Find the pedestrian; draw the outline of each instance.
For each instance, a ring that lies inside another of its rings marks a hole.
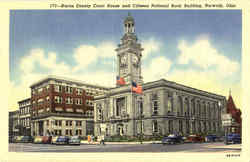
[[[89,134],[88,136],[88,141],[89,145],[91,141],[91,136]]]
[[[100,138],[100,144],[105,145],[105,141],[104,143],[105,138],[104,140],[104,135],[101,135]]]

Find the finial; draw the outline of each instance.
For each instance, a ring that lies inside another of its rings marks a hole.
[[[230,87],[229,94],[231,97],[231,89]]]

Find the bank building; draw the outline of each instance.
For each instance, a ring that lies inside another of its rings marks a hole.
[[[135,33],[135,19],[129,14],[124,21],[124,33],[121,39],[121,42],[115,50],[117,53],[117,79],[118,83],[115,88],[109,88],[103,93],[94,97],[94,133],[96,136],[104,134],[108,136],[122,135],[129,136],[136,136],[142,134],[146,136],[163,135],[178,133],[183,135],[194,134],[199,134],[211,132],[216,134],[223,131],[221,120],[221,114],[226,112],[226,97],[224,96],[200,90],[163,79],[145,83],[143,81],[142,69],[141,69],[143,53],[143,45],[140,44]],[[142,87],[142,93],[132,89]]]

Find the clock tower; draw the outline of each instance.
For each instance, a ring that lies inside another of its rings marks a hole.
[[[134,81],[138,84],[142,84],[143,83],[143,79],[141,75],[141,59],[142,55],[141,53],[143,50],[140,43],[136,42],[138,41],[137,37],[135,33],[135,22],[133,17],[129,14],[128,15],[124,21],[124,34],[121,40],[121,42],[116,50],[117,54],[117,60],[118,72],[117,70],[118,76],[123,77],[126,83],[127,84],[131,84],[132,81]]]

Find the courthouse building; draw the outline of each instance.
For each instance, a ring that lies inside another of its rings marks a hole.
[[[144,83],[141,71],[142,58],[143,54],[143,45],[140,44],[135,33],[135,22],[132,16],[128,15],[124,22],[124,34],[116,50],[117,54],[117,76],[125,81],[125,85],[118,85],[114,88],[110,88],[104,93],[94,97],[94,109],[95,135],[105,134],[109,136],[116,135],[136,136],[142,133],[149,136],[156,135],[165,135],[175,133],[179,133],[184,135],[196,133],[218,133],[223,131],[221,120],[221,114],[226,112],[226,100],[225,96],[215,94],[183,85],[163,79],[157,80],[152,82]],[[131,82],[133,81],[142,86],[143,94],[138,94],[131,91]]]
[[[80,81],[54,76],[49,76],[41,80],[35,83],[30,86],[31,90],[31,115],[32,123],[31,130],[32,136],[36,136],[57,135],[66,135],[70,136],[75,135],[85,136],[89,134],[93,134],[94,129],[93,114],[93,95],[104,93],[108,89],[101,86],[87,84]]]

